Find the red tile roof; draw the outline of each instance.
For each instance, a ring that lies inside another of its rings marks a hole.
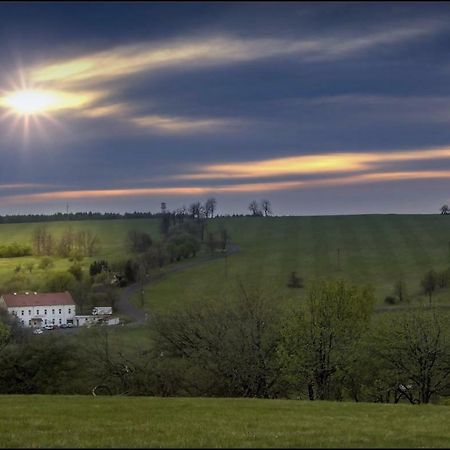
[[[75,305],[75,303],[70,293],[66,291],[67,292],[45,293],[37,293],[31,292],[28,294],[20,293],[22,294],[6,294],[2,295],[7,307],[36,306]]]

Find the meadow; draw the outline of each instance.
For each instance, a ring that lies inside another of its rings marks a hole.
[[[290,400],[131,397],[45,396],[34,395],[27,396],[0,396],[0,447],[17,448],[106,447],[189,447],[193,448],[214,447],[301,447],[305,448],[386,447],[408,448],[427,447],[448,447],[450,440],[450,430],[446,425],[450,419],[450,406],[426,405],[419,407],[403,404],[379,404],[332,402],[313,402]]]
[[[286,286],[292,270],[305,281],[305,286],[315,280],[337,278],[345,279],[358,284],[369,284],[374,287],[378,305],[382,305],[385,297],[393,292],[394,283],[402,279],[406,284],[408,295],[413,303],[427,301],[421,291],[420,280],[429,269],[442,270],[450,266],[450,217],[438,215],[359,215],[355,216],[331,216],[266,218],[242,217],[213,219],[208,226],[211,231],[225,227],[231,236],[232,242],[240,246],[240,251],[232,256],[171,275],[160,282],[150,284],[146,289],[146,307],[149,312],[158,309],[171,309],[197,301],[204,302],[213,297],[221,298],[231,294],[239,281],[254,287],[258,286],[277,297],[295,303],[304,299],[306,289],[293,289]],[[448,303],[448,292],[444,290],[434,294],[434,303]]]
[[[126,244],[126,237],[129,230],[148,231],[156,240],[159,236],[159,221],[152,219],[141,219],[137,220],[130,219],[126,220],[112,220],[72,221],[50,222],[45,223],[51,233],[57,240],[67,227],[72,227],[73,231],[84,230],[89,230],[100,238],[100,249],[94,257],[85,257],[81,263],[84,270],[88,270],[91,262],[97,259],[106,259],[110,261],[130,256]],[[28,275],[32,282],[38,282],[49,273],[68,269],[72,263],[66,258],[53,257],[54,266],[46,271],[37,267],[40,258],[32,256],[27,257],[9,258],[0,258],[0,283],[5,281],[13,275],[15,267],[19,265],[25,266],[30,262],[36,265]],[[4,244],[15,242],[32,245],[33,229],[44,224],[34,223],[25,223],[21,224],[0,224],[0,242]]]
[[[404,280],[411,301],[425,301],[419,283],[424,273],[429,269],[442,270],[450,266],[450,217],[437,215],[375,215],[255,218],[251,217],[216,218],[208,221],[208,231],[217,231],[225,226],[231,237],[231,243],[239,245],[240,251],[228,257],[201,263],[202,258],[208,254],[205,249],[196,259],[197,266],[161,277],[153,277],[153,281],[145,289],[145,308],[150,312],[156,309],[171,309],[197,301],[205,302],[213,297],[220,298],[231,294],[240,280],[247,286],[258,286],[277,297],[294,303],[304,298],[306,289],[293,289],[286,286],[291,272],[295,271],[308,284],[317,279],[343,278],[358,284],[369,284],[374,287],[378,303],[382,304],[385,297],[391,294],[395,281]],[[155,240],[160,238],[159,219],[122,219],[116,220],[51,222],[47,224],[50,232],[57,238],[68,225],[75,230],[89,229],[101,239],[101,248],[96,256],[82,260],[82,266],[86,271],[93,259],[115,260],[131,256],[126,246],[126,236],[129,230],[147,231]],[[31,281],[39,282],[47,273],[37,267],[40,258],[22,257],[18,258],[0,258],[0,283],[13,276],[15,266],[35,262],[33,272],[28,275]],[[0,243],[31,243],[32,233],[37,224],[0,224]],[[68,259],[54,258],[55,266],[47,272],[65,270],[72,264]],[[435,294],[434,303],[447,303],[448,292],[442,291]],[[135,298],[136,305],[140,305],[140,300]]]

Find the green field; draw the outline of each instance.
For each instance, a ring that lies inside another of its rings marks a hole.
[[[290,400],[222,399],[129,397],[34,396],[0,396],[0,446],[37,448],[50,447],[247,447],[448,447],[450,440],[450,430],[447,424],[450,419],[450,407],[434,405],[421,406],[332,402],[309,402]]]
[[[289,298],[295,302],[304,298],[305,289],[288,289],[286,285],[290,272],[295,270],[307,283],[319,278],[343,278],[359,284],[370,284],[374,286],[377,300],[381,305],[386,295],[392,294],[393,284],[400,279],[405,281],[412,301],[424,301],[419,282],[424,273],[430,269],[443,270],[450,265],[450,217],[435,215],[360,215],[356,216],[326,216],[304,217],[262,218],[242,217],[211,220],[210,230],[225,226],[235,243],[242,247],[240,252],[228,258],[226,271],[224,259],[167,277],[164,281],[150,285],[146,290],[146,308],[150,311],[162,308],[166,309],[196,301],[206,301],[212,297],[224,297],[235,285],[237,280],[260,286],[280,297]],[[435,294],[435,302],[448,303],[450,291],[442,291]]]
[[[356,216],[331,216],[264,218],[240,217],[209,220],[208,230],[217,230],[223,226],[229,231],[233,243],[238,244],[241,250],[228,258],[217,259],[187,270],[172,274],[147,286],[145,290],[146,300],[145,307],[148,311],[178,307],[196,301],[207,301],[213,297],[225,297],[240,279],[246,284],[260,286],[278,296],[296,302],[304,297],[305,289],[288,289],[286,285],[290,272],[296,271],[307,284],[316,279],[325,278],[343,278],[361,284],[370,284],[374,286],[378,302],[382,303],[385,296],[391,294],[394,282],[403,278],[413,301],[424,301],[419,285],[420,279],[428,269],[442,270],[450,265],[450,220],[448,216],[434,215],[360,215]],[[159,221],[155,219],[122,219],[124,220],[52,222],[47,225],[56,238],[68,224],[75,229],[89,229],[101,238],[101,251],[93,258],[85,258],[82,264],[86,270],[93,259],[105,258],[110,261],[128,256],[125,242],[127,231],[135,229],[149,232],[155,239],[159,239]],[[0,243],[17,242],[31,242],[31,236],[36,224],[1,224],[0,229]],[[12,277],[16,266],[31,261],[38,262],[38,258],[27,257],[23,258],[0,258],[0,283]],[[67,259],[55,259],[55,266],[52,270],[66,270],[72,263]],[[450,296],[446,290],[436,293],[435,302],[447,303]],[[44,275],[44,271],[35,267],[29,279],[38,282]]]
[[[155,239],[159,238],[159,221],[150,219],[142,219],[136,220],[131,219],[127,220],[106,220],[50,222],[44,223],[56,240],[67,227],[71,226],[74,231],[88,229],[100,238],[100,249],[97,255],[91,258],[84,258],[81,265],[87,271],[92,260],[105,258],[109,261],[122,258],[128,255],[128,251],[126,247],[126,237],[129,230],[140,230],[149,232]],[[30,223],[23,224],[0,224],[0,243],[5,244],[15,242],[32,244],[33,229],[42,224]],[[30,257],[21,257],[19,258],[0,258],[0,283],[11,277],[17,265],[24,265],[29,262],[34,262],[35,266],[30,276],[31,280],[39,282],[45,273],[42,269],[36,268],[40,258]],[[55,265],[48,272],[66,270],[72,263],[66,258],[53,258]]]

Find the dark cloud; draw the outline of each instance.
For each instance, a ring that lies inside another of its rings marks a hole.
[[[97,58],[96,75],[71,85],[72,91],[102,91],[102,96],[84,108],[54,113],[55,123],[40,119],[41,133],[34,126],[25,140],[20,122],[13,128],[10,120],[0,121],[2,163],[0,173],[3,184],[35,183],[55,186],[54,190],[99,189],[186,185],[177,177],[205,164],[263,160],[280,157],[341,152],[381,152],[449,146],[450,88],[447,57],[450,34],[450,5],[445,3],[282,3],[110,3],[2,4],[0,22],[0,62],[2,69],[0,95],[16,80],[18,67],[28,75],[33,68],[81,57]],[[403,208],[401,212],[432,212],[439,203],[445,202],[450,181],[439,179],[424,187],[425,180],[390,181],[381,185],[318,187],[304,190],[264,192],[275,200],[281,213],[384,212]],[[130,198],[73,200],[73,207],[105,210],[158,209],[159,199]],[[397,172],[447,170],[450,159],[433,159],[425,161],[390,162],[383,170]],[[174,63],[175,52],[166,61],[139,66],[155,50],[166,50],[167,45],[178,49],[193,44],[196,54]],[[244,209],[252,192],[217,194],[224,210]],[[0,191],[0,211],[24,210],[24,204],[1,203],[11,192]],[[116,56],[136,67],[128,72],[107,65]],[[51,210],[62,202],[44,201],[32,207]],[[224,40],[207,52],[197,48],[215,39]],[[172,205],[189,201],[189,195],[170,197]],[[49,187],[32,186],[25,193],[47,191]],[[97,59],[98,52],[107,52],[109,59]],[[406,201],[410,194],[418,199],[415,203]],[[188,185],[205,186],[205,180]],[[62,87],[70,78],[57,80]],[[372,206],[364,206],[364,194]],[[293,176],[276,179],[289,181]]]

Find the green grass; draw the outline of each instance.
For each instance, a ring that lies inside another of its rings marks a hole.
[[[179,273],[173,274],[161,281],[148,286],[146,290],[146,308],[150,311],[157,309],[170,309],[198,301],[203,303],[213,296],[218,297],[225,295],[238,279],[260,286],[294,302],[303,300],[306,289],[295,290],[285,287],[291,271],[295,271],[308,283],[319,278],[343,278],[359,284],[370,284],[374,287],[378,303],[382,303],[385,296],[391,294],[395,282],[400,279],[406,281],[410,296],[415,300],[425,301],[420,291],[419,280],[428,269],[442,270],[450,265],[449,245],[450,239],[450,221],[448,217],[437,215],[362,215],[357,216],[331,216],[264,218],[224,218],[210,222],[209,229],[217,229],[223,225],[230,231],[233,242],[241,246],[241,252],[228,258],[228,277],[225,270],[225,258]],[[435,302],[448,302],[449,292],[443,291],[435,295]],[[340,260],[338,265],[337,249],[340,249]]]
[[[302,301],[306,289],[295,290],[285,287],[291,271],[296,271],[308,283],[319,278],[344,278],[359,284],[370,284],[374,286],[378,302],[382,303],[385,296],[391,294],[394,282],[400,279],[406,280],[411,298],[423,301],[418,284],[425,271],[432,269],[441,270],[449,266],[450,219],[446,216],[436,215],[361,215],[357,216],[335,216],[260,218],[245,217],[216,219],[209,222],[209,230],[217,230],[224,225],[231,235],[233,242],[240,245],[242,251],[227,258],[228,269],[226,278],[225,259],[210,261],[191,269],[166,276],[146,287],[145,292],[146,297],[145,306],[147,310],[178,308],[195,301],[206,302],[212,297],[225,296],[238,280],[257,285],[293,302]],[[104,258],[110,261],[129,256],[125,244],[126,235],[129,230],[136,229],[149,232],[155,239],[159,239],[159,221],[155,219],[53,222],[47,226],[57,237],[68,224],[75,229],[89,229],[101,238],[101,251],[93,258],[84,258],[83,267],[87,270],[92,259]],[[29,243],[36,224],[1,224],[0,229],[0,243],[18,242]],[[31,261],[38,263],[39,258],[28,257],[22,258],[0,259],[0,284],[11,277],[16,266]],[[66,259],[56,258],[52,271],[65,270],[72,264]],[[31,282],[39,282],[45,276],[45,272],[35,267],[30,277]],[[435,302],[448,303],[450,296],[448,291],[442,291],[435,296]],[[200,255],[195,259],[188,262],[202,260]],[[337,255],[338,248],[340,252],[339,266]]]
[[[133,230],[148,231],[155,239],[159,239],[159,221],[155,219],[121,219],[117,220],[106,220],[52,222],[46,223],[50,232],[57,239],[68,226],[72,227],[74,231],[83,230],[89,230],[100,238],[100,251],[93,258],[84,258],[82,265],[84,269],[88,270],[90,263],[97,259],[106,259],[110,261],[123,258],[130,255],[125,244],[128,231]],[[11,278],[17,265],[25,266],[29,262],[34,262],[35,266],[31,274],[25,271],[31,281],[39,283],[46,275],[45,271],[37,268],[40,258],[32,257],[22,257],[18,258],[0,258],[0,283]],[[24,224],[0,224],[0,244],[15,242],[32,244],[33,230],[41,224],[31,223]],[[54,258],[54,267],[48,270],[48,273],[68,269],[72,263],[66,258]]]
[[[38,448],[49,447],[252,447],[448,447],[450,440],[450,428],[446,425],[450,420],[450,407],[434,405],[418,406],[405,405],[326,402],[314,402],[286,400],[225,399],[126,397],[34,396],[0,396],[0,447]]]

